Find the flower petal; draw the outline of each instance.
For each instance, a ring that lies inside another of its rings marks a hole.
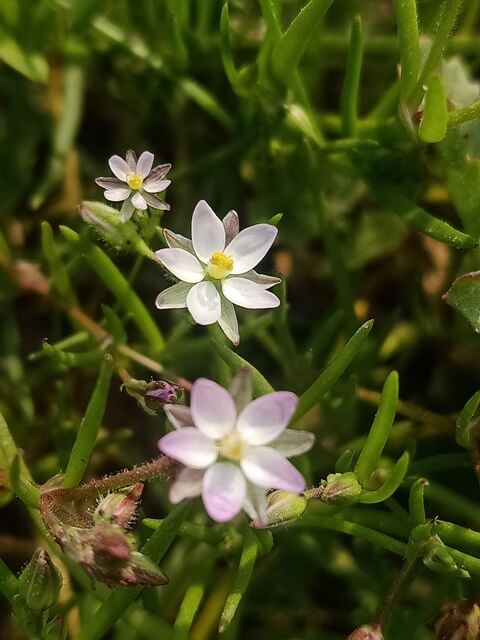
[[[257,273],[254,269],[242,274],[242,277],[251,281],[265,289],[268,289],[282,282],[281,278],[276,277]]]
[[[203,501],[207,512],[211,518],[218,522],[225,522],[231,520],[241,511],[244,501],[246,493],[246,482],[243,474],[237,466],[229,462],[221,462],[215,464],[206,471],[203,479],[202,492]]]
[[[299,493],[305,489],[305,480],[299,471],[283,456],[272,448],[259,446],[257,447],[251,447],[241,461],[241,467],[249,481],[258,486],[268,489],[284,489],[295,493]]]
[[[141,210],[146,210],[147,208],[147,204],[144,198],[141,193],[137,192],[138,193],[135,193],[131,199],[132,203],[136,209]]]
[[[125,222],[129,220],[132,216],[135,210],[135,208],[132,203],[130,199],[124,201],[120,211],[120,218],[121,222]]]
[[[192,217],[192,240],[195,251],[197,255],[203,262],[207,263],[213,253],[223,251],[225,247],[225,230],[222,223],[205,200],[201,200],[195,207]]]
[[[298,403],[298,397],[293,393],[286,391],[279,391],[264,395],[250,402],[243,410],[238,417],[237,424],[237,429],[245,441],[252,445],[264,445],[269,443],[276,439],[286,428],[295,410]]]
[[[127,150],[125,159],[130,171],[132,172],[136,172],[137,162],[137,157],[135,151],[131,150]]]
[[[109,189],[126,188],[126,183],[116,178],[106,177],[100,177],[95,179],[96,184],[101,187],[105,189]]]
[[[256,520],[264,522],[267,508],[267,495],[264,489],[248,483],[247,486],[247,494],[244,501],[243,509],[252,520]]]
[[[172,164],[162,164],[154,167],[146,178],[144,182],[144,186],[153,182],[158,181],[164,178],[167,174],[171,168]]]
[[[287,458],[297,456],[305,453],[313,447],[315,439],[315,435],[311,432],[292,429],[287,429],[269,446],[277,451]]]
[[[140,156],[137,163],[136,168],[136,172],[140,174],[143,178],[147,178],[153,166],[154,154],[148,151],[144,151]]]
[[[225,216],[222,221],[225,231],[225,242],[227,246],[231,241],[239,232],[239,216],[235,210],[230,210]]]
[[[186,307],[186,298],[189,291],[194,285],[190,283],[180,282],[166,289],[159,293],[155,301],[155,306],[159,309],[177,309]]]
[[[259,309],[274,308],[280,306],[280,301],[276,295],[267,290],[263,287],[243,277],[230,277],[222,281],[222,289],[224,296],[234,304],[245,308],[254,309]]]
[[[218,321],[220,327],[230,341],[236,346],[239,344],[240,340],[237,317],[232,303],[222,296],[221,299],[221,315]]]
[[[193,427],[194,425],[193,419],[190,408],[186,406],[182,405],[174,404],[170,404],[163,407],[168,419],[174,427],[176,429],[187,427]]]
[[[129,197],[131,192],[129,188],[115,188],[113,189],[105,189],[104,195],[105,199],[116,202],[125,200]]]
[[[221,302],[220,295],[212,282],[205,281],[199,283],[189,291],[186,301],[187,307],[195,322],[201,325],[209,325],[215,323],[220,319],[221,311]],[[168,250],[173,252],[173,249]]]
[[[108,163],[110,168],[112,172],[116,177],[124,182],[126,181],[126,176],[130,169],[126,161],[118,155],[114,155],[109,159]]]
[[[273,243],[278,232],[275,226],[267,224],[258,224],[242,230],[237,236],[236,235],[225,249],[225,254],[234,259],[233,274],[242,274],[252,269],[261,261],[268,251]]]
[[[172,274],[181,280],[188,283],[197,283],[204,279],[204,272],[197,258],[183,249],[173,248],[159,249],[155,255]]]
[[[171,180],[160,180],[156,181],[149,181],[144,182],[143,186],[143,190],[149,193],[153,193],[154,194],[162,192],[166,190],[171,183]]]
[[[142,189],[142,196],[148,205],[156,209],[163,210],[170,210],[170,205],[164,201],[159,198],[155,195],[148,193]]]
[[[178,248],[183,249],[187,251],[192,254],[194,254],[193,245],[191,240],[179,234],[177,234],[168,229],[163,230],[165,240],[170,248]]]
[[[204,472],[203,470],[192,469],[187,467],[187,468],[182,469],[170,486],[169,495],[170,502],[176,504],[187,498],[193,498],[201,495]]]
[[[246,366],[242,366],[237,372],[230,383],[229,392],[233,399],[238,413],[239,413],[252,401],[253,393],[252,375],[250,367]]]
[[[226,435],[232,431],[234,427],[236,418],[236,411],[233,399],[226,389],[215,382],[205,378],[201,378],[196,380],[192,387],[191,398],[191,411],[195,426],[206,436],[210,438],[220,438]]]
[[[206,468],[215,462],[217,458],[217,448],[215,442],[203,434],[197,429],[193,427],[185,427],[168,433],[159,440],[158,445],[161,452],[185,465],[195,469],[202,469]]]

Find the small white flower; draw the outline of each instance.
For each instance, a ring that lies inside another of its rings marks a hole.
[[[285,391],[273,392],[249,402],[242,390],[235,397],[216,383],[207,379],[198,379],[193,385],[191,395],[191,407],[167,404],[164,408],[175,429],[161,438],[158,445],[162,453],[186,465],[171,485],[169,496],[172,504],[201,495],[207,512],[215,521],[224,522],[232,519],[243,509],[251,518],[264,521],[267,506],[266,489],[283,489],[297,494],[305,490],[305,481],[301,473],[286,458],[302,454],[313,446],[314,437],[311,433],[286,428],[297,406],[298,398],[294,393]],[[247,404],[239,403],[239,398],[243,398]]]
[[[126,154],[125,160],[117,155],[112,156],[108,162],[111,170],[116,178],[102,177],[98,178],[94,181],[101,187],[105,189],[104,196],[107,200],[115,202],[123,202],[120,214],[122,222],[129,220],[135,210],[146,210],[148,206],[163,210],[169,210],[170,206],[155,195],[165,191],[172,181],[163,179],[171,168],[170,164],[159,165],[153,168],[154,155],[148,151],[144,151],[137,160],[135,152],[129,149]]]
[[[206,202],[202,200],[195,207],[192,218],[192,241],[165,229],[165,238],[169,248],[159,250],[155,254],[163,264],[180,282],[160,293],[155,301],[158,309],[187,307],[195,322],[202,325],[208,325],[218,322],[223,331],[235,345],[239,342],[238,324],[233,304],[250,309],[262,309],[278,307],[280,303],[278,297],[267,290],[281,281],[277,278],[255,273],[254,268],[268,252],[277,234],[276,226],[268,224],[256,224],[239,232],[238,215],[232,210],[221,221]]]

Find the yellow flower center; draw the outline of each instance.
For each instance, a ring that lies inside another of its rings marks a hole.
[[[237,433],[234,432],[227,435],[220,441],[219,450],[219,454],[223,457],[229,460],[235,461],[239,461],[243,458],[244,454],[244,444],[241,438]]]
[[[132,172],[128,172],[126,177],[128,186],[133,190],[140,190],[143,184],[143,178],[140,174]]]
[[[208,268],[208,273],[212,278],[217,279],[222,279],[229,275],[233,268],[234,262],[233,258],[227,256],[221,252],[215,252],[211,257],[209,261]]]

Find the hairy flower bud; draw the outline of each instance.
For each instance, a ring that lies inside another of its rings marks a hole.
[[[38,611],[47,609],[55,604],[59,595],[62,582],[61,575],[53,563],[48,553],[43,549],[37,549],[18,579],[18,590],[20,595],[31,610]]]
[[[258,529],[267,528],[284,525],[294,521],[301,517],[305,510],[308,502],[306,497],[302,495],[298,495],[285,490],[277,490],[270,493],[267,498],[267,507],[264,515],[252,521],[251,526]]]
[[[136,483],[133,487],[125,489],[124,492],[111,493],[100,499],[93,515],[93,519],[95,523],[102,522],[106,522],[119,525],[123,527],[128,527],[131,523],[135,515],[138,506],[138,502],[144,487],[143,483]]]
[[[363,625],[357,629],[348,636],[347,640],[383,640],[384,636],[383,637],[382,631],[379,625]]]
[[[173,404],[178,403],[184,389],[179,384],[164,380],[160,380],[148,382],[131,378],[121,386],[126,390],[128,394],[135,398],[142,408],[148,413],[153,415],[161,412],[165,404]]]
[[[347,504],[354,501],[362,493],[362,488],[354,472],[347,472],[342,474],[340,473],[328,474],[326,481],[322,481],[323,489],[321,496],[321,501],[331,504]]]
[[[476,640],[480,635],[480,608],[475,601],[464,599],[460,599],[445,604],[435,619],[432,625],[437,640]]]

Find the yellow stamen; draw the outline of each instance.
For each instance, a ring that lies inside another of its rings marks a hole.
[[[223,457],[229,460],[236,461],[240,461],[244,455],[244,444],[241,438],[237,433],[233,432],[224,437],[220,442],[219,450],[219,454]]]
[[[233,268],[234,262],[233,258],[227,256],[221,252],[215,252],[211,257],[209,261],[208,268],[208,274],[215,279],[222,279],[229,275]]]
[[[143,178],[140,174],[132,172],[128,172],[126,178],[127,176],[127,183],[129,187],[133,190],[140,190],[143,184]]]

